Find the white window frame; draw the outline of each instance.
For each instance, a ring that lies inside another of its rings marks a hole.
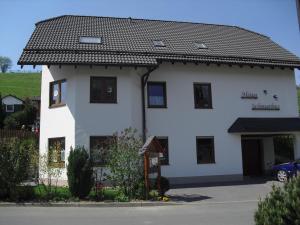
[[[6,104],[6,108],[6,112],[14,112],[14,105],[12,104],[13,105],[9,104],[10,105]],[[12,106],[12,110],[8,110],[8,107],[7,106]]]

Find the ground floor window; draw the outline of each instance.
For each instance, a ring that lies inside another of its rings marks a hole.
[[[208,164],[215,163],[214,144],[214,138],[212,137],[197,137],[196,141],[197,155],[197,163],[200,164]]]
[[[49,165],[55,167],[64,167],[65,165],[65,137],[60,137],[58,138],[49,138],[48,141],[48,155]]]
[[[112,142],[113,136],[91,136],[90,139],[90,156],[96,166],[104,166],[107,164],[108,156],[108,148],[110,143]]]
[[[160,161],[161,165],[169,165],[169,152],[168,141],[168,137],[157,137],[157,139],[160,143],[164,150],[164,152],[160,158]]]
[[[294,160],[294,137],[291,135],[285,135],[281,136],[275,136],[273,139],[274,146],[275,160],[275,164],[285,163]]]

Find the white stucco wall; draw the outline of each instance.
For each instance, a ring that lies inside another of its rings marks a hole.
[[[183,177],[229,175],[237,175],[242,174],[242,155],[240,134],[230,134],[226,131],[238,117],[293,117],[298,116],[297,96],[293,70],[289,70],[252,68],[248,67],[209,66],[189,64],[185,65],[164,63],[150,75],[149,81],[166,81],[167,91],[167,109],[146,109],[147,135],[165,136],[169,138],[169,165],[162,168],[162,175],[169,177]],[[66,136],[66,159],[68,155],[69,146],[83,145],[89,148],[89,137],[96,135],[109,135],[128,127],[136,127],[141,135],[142,115],[140,80],[141,70],[124,67],[121,71],[118,67],[112,68],[80,66],[76,68],[69,66],[64,66],[60,69],[54,66],[49,69],[43,66],[41,109],[41,132],[40,143],[41,153],[45,152],[48,138]],[[117,104],[89,104],[90,86],[90,76],[112,76],[117,77]],[[215,146],[215,164],[198,165],[196,159],[196,136],[214,136]],[[67,105],[60,108],[49,109],[49,81],[67,78]],[[212,84],[212,101],[213,109],[194,109],[193,82],[207,82]],[[270,104],[274,103],[280,105],[280,111],[255,111],[251,109],[253,103]],[[258,100],[240,99],[243,91],[258,93]],[[273,99],[274,93],[278,96],[278,102]],[[268,90],[268,95],[263,94],[263,90]]]
[[[293,70],[267,69],[245,67],[241,68],[237,66],[230,67],[226,66],[185,65],[179,64],[165,64],[151,74],[149,81],[166,81],[167,85],[167,109],[147,109],[147,117],[148,135],[169,136],[169,166],[163,166],[162,174],[169,177],[202,176],[229,174],[242,174],[242,153],[241,148],[240,135],[229,134],[227,130],[238,117],[289,117],[298,116],[298,111],[296,89]],[[196,136],[214,136],[215,144],[215,164],[198,165],[196,161]],[[193,82],[206,82],[211,83],[212,93],[212,101],[213,109],[195,109],[194,105]],[[271,104],[279,104],[281,108],[279,111],[252,111],[252,103]],[[253,92],[258,94],[258,99],[241,99],[241,95],[243,91]],[[278,96],[278,102],[273,99],[274,93]],[[268,90],[268,95],[263,94],[263,90]]]

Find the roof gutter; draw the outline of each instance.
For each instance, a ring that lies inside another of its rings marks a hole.
[[[141,76],[141,88],[142,106],[142,133],[143,143],[145,143],[146,139],[146,128],[147,130],[146,121],[146,117],[145,94],[145,87],[147,83],[149,77],[152,72],[158,68],[158,66],[156,67],[152,67],[148,68],[147,72]]]

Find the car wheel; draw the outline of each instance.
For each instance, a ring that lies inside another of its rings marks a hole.
[[[277,177],[278,181],[282,182],[286,182],[288,180],[288,176],[287,172],[283,170],[279,170],[277,173]]]

